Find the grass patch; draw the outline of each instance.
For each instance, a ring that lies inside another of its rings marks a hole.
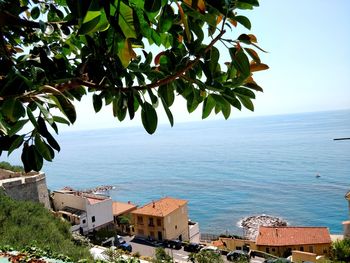
[[[22,166],[12,165],[10,163],[3,161],[1,162],[0,163],[0,169],[3,169],[8,170],[14,172],[24,172],[24,168]]]
[[[0,246],[10,246],[19,251],[28,246],[34,246],[43,250],[50,251],[57,254],[61,254],[70,257],[72,261],[76,262],[81,259],[87,259],[92,262],[92,258],[87,247],[77,245],[73,242],[69,224],[58,218],[56,218],[47,210],[41,204],[27,201],[16,201],[5,195],[0,190]]]

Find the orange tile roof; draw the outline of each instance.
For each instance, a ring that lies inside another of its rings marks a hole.
[[[100,199],[89,197],[87,197],[87,199],[90,205],[91,203],[91,205],[105,201],[105,199]]]
[[[134,214],[151,215],[149,216],[163,217],[171,213],[181,207],[188,203],[187,202],[186,200],[175,199],[170,197],[166,197],[159,200],[150,203],[140,208],[139,208],[132,212]]]
[[[113,201],[113,215],[116,216],[130,212],[135,209],[137,208],[137,206],[133,204],[128,202],[128,203],[119,202]]]
[[[270,227],[260,226],[259,231],[256,242],[257,245],[276,246],[304,245],[311,244],[330,244],[331,240],[328,228],[326,227]]]

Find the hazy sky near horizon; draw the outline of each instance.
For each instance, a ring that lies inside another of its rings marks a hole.
[[[259,53],[263,62],[269,65],[269,70],[255,73],[254,77],[258,84],[263,87],[264,93],[258,93],[255,102],[255,112],[232,110],[230,118],[318,111],[345,109],[350,108],[350,18],[349,14],[350,6],[350,0],[337,0],[333,1],[319,0],[287,0],[283,1],[269,0],[260,0],[260,6],[251,11],[238,12],[248,16],[252,23],[251,32],[242,27],[235,28],[232,36],[236,37],[242,33],[251,33],[258,37],[258,45],[269,52],[265,54]],[[111,107],[105,107],[101,112],[94,114],[91,97],[85,97],[82,102],[76,104],[78,117],[73,127],[62,127],[62,130],[76,130],[141,125],[139,110],[134,120],[130,121],[128,117],[121,123],[113,117]],[[179,96],[171,108],[176,122],[195,121],[201,120],[201,104],[193,114],[188,114],[184,100]],[[169,123],[161,105],[157,110],[159,118],[159,123]],[[224,119],[220,113],[216,117],[213,112],[208,119]]]

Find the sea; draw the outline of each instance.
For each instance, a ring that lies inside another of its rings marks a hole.
[[[47,183],[50,190],[56,190],[68,186],[78,189],[86,189],[104,185],[111,185],[115,189],[108,191],[113,200],[125,202],[130,201],[140,206],[166,196],[188,200],[190,220],[199,222],[201,232],[215,234],[227,233],[240,235],[244,233],[238,222],[244,217],[264,214],[280,217],[287,221],[289,225],[300,226],[327,226],[332,234],[343,233],[342,221],[349,220],[348,204],[344,197],[350,189],[350,140],[332,140],[336,138],[350,137],[350,109],[341,111],[322,112],[243,118],[231,118],[227,120],[204,121],[188,123],[178,123],[172,128],[167,125],[160,125],[154,135],[148,135],[142,127],[130,127],[68,132],[61,133],[57,138],[62,148],[52,163],[46,162],[43,169],[47,176]],[[19,155],[15,154],[9,158],[14,163],[19,163]]]

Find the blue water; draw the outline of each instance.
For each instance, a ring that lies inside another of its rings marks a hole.
[[[168,125],[160,126],[155,134],[150,136],[140,127],[62,133],[58,138],[62,149],[55,159],[53,163],[46,163],[43,170],[47,175],[48,187],[53,190],[66,186],[82,189],[102,185],[113,185],[117,189],[110,192],[113,200],[128,201],[141,205],[164,196],[188,199],[190,218],[200,223],[201,231],[209,233],[222,233],[227,231],[231,233],[242,234],[242,230],[235,224],[243,217],[251,215],[266,214],[282,217],[292,225],[317,226],[328,226],[332,233],[342,233],[341,222],[348,219],[348,207],[344,195],[350,188],[350,141],[332,141],[338,137],[350,137],[350,110],[342,111],[234,119],[226,121],[211,121],[177,124],[171,129]],[[316,179],[316,173],[322,177]]]

